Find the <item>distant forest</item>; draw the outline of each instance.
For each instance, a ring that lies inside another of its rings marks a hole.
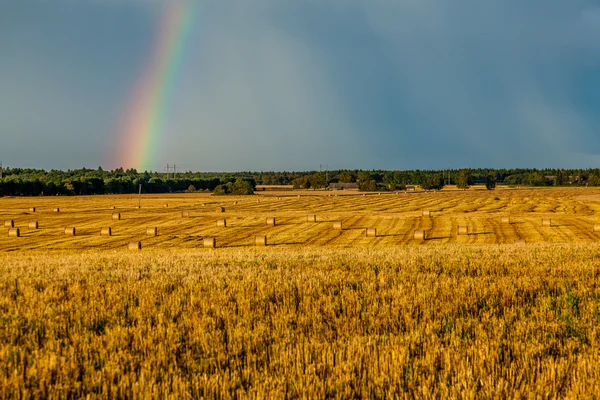
[[[79,195],[106,194],[137,194],[141,184],[143,193],[211,192],[217,194],[252,194],[258,185],[292,185],[296,189],[326,188],[333,183],[356,183],[360,191],[376,191],[404,190],[408,185],[418,185],[427,190],[440,189],[449,184],[464,188],[473,185],[484,185],[489,189],[493,189],[496,183],[513,186],[600,186],[600,169],[575,170],[563,169],[494,169],[422,170],[389,171],[381,170],[347,170],[288,172],[243,172],[227,173],[185,172],[174,174],[154,172],[139,172],[134,169],[105,171],[101,168],[95,169],[80,169],[64,171],[54,170],[49,171],[34,169],[7,168],[2,171],[0,182],[0,196]]]

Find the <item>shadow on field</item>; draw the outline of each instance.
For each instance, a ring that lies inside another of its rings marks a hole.
[[[427,237],[426,241],[427,240],[437,240],[450,239],[453,237],[451,236],[437,236],[433,237]]]
[[[494,234],[494,232],[471,232],[473,233],[468,233],[468,236],[486,235]]]

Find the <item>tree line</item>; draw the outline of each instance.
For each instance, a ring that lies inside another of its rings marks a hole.
[[[249,171],[229,173],[223,172],[183,172],[176,175],[156,172],[139,172],[134,169],[118,169],[106,171],[99,167],[98,169],[54,170],[48,171],[36,169],[8,168],[3,171],[3,177],[0,181],[0,196],[79,195],[108,194],[133,194],[138,192],[140,185],[143,193],[165,193],[205,191],[217,194],[252,194],[258,185],[290,185],[294,188],[303,189],[314,189],[325,188],[334,183],[356,183],[359,190],[370,191],[402,190],[411,185],[418,185],[427,190],[440,189],[448,184],[456,185],[460,188],[466,188],[472,185],[484,185],[489,189],[493,189],[497,183],[516,186],[600,186],[600,169],[575,170],[571,169],[471,169],[449,170],[345,170],[290,172],[253,172]]]

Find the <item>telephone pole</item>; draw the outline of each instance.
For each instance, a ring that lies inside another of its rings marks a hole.
[[[169,165],[167,162],[166,167],[166,178],[168,181],[169,177]]]
[[[3,177],[3,166],[1,162],[0,163],[0,179],[4,178]]]

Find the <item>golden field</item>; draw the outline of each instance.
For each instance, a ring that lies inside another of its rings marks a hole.
[[[21,237],[9,237],[5,227],[0,244],[0,397],[101,398],[358,398],[596,398],[600,396],[600,233],[592,230],[599,221],[600,191],[593,189],[503,190],[376,195],[302,193],[270,193],[244,197],[214,197],[203,195],[143,196],[140,210],[136,196],[0,198],[0,215],[21,229]],[[203,237],[216,237],[218,249],[202,249]],[[254,235],[267,235],[268,247],[254,247]],[[427,241],[411,239],[415,229],[427,230]],[[142,251],[126,250],[130,241],[142,241]],[[145,237],[146,227],[158,227],[158,236]],[[101,227],[110,226],[114,236],[100,236]],[[365,228],[377,228],[377,238],[366,237]],[[76,227],[77,236],[65,236],[64,227]],[[28,230],[29,220],[38,220],[39,230]],[[343,221],[343,231],[332,230],[333,221]],[[266,226],[266,217],[276,217],[277,226]],[[227,228],[217,228],[216,219],[227,219]],[[458,235],[458,226],[468,226],[469,235]],[[307,214],[316,214],[317,223],[306,222]],[[552,226],[542,227],[542,218],[551,218]],[[510,216],[511,224],[501,224],[501,216]],[[121,220],[111,220],[113,212],[121,212]],[[224,213],[215,212],[218,205],[226,208]],[[512,244],[525,238],[527,245]]]
[[[600,222],[600,189],[547,189],[507,190],[426,193],[374,194],[312,192],[305,192],[299,197],[289,192],[240,197],[198,195],[142,196],[141,209],[134,208],[138,205],[138,196],[115,196],[12,198],[0,198],[0,221],[12,220],[21,233],[20,238],[4,238],[0,242],[0,251],[31,250],[35,249],[52,250],[119,249],[131,241],[141,241],[144,248],[198,248],[204,236],[216,237],[218,247],[246,247],[254,245],[254,235],[267,235],[269,244],[277,246],[317,246],[387,248],[400,245],[477,244],[510,244],[522,238],[529,243],[592,243],[600,240],[600,232],[594,234],[593,225]],[[413,241],[413,232],[420,229],[427,231],[427,241],[418,242]],[[376,227],[378,238],[366,238],[365,228]],[[112,227],[113,237],[100,237],[101,227]],[[146,237],[146,227],[158,227],[158,237]],[[76,227],[76,237],[64,235],[64,227]],[[457,235],[458,225],[468,226],[469,235]],[[331,228],[334,221],[343,221],[343,231],[336,231]],[[316,214],[317,223],[309,224],[305,220],[308,214]],[[28,230],[28,221],[39,221],[38,230]],[[275,217],[277,225],[273,227],[265,225],[267,217]],[[216,227],[217,219],[227,219],[227,228]],[[552,219],[552,227],[542,227],[543,218]],[[501,216],[510,216],[512,224],[501,224]],[[111,220],[112,213],[120,213],[121,221]],[[422,216],[421,210],[430,210],[430,216]],[[225,213],[217,212],[218,205],[225,208]],[[182,212],[188,212],[190,217],[182,218]],[[35,207],[37,212],[29,212],[29,207]],[[60,213],[53,213],[53,208],[60,208]]]

